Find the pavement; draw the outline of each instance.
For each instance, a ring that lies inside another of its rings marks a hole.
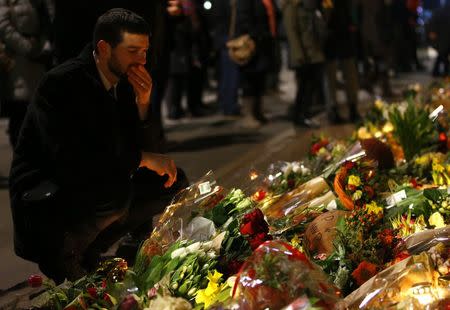
[[[201,118],[186,118],[176,122],[166,121],[166,131],[170,146],[169,154],[173,157],[177,165],[184,169],[191,182],[196,181],[210,170],[212,170],[218,183],[228,188],[245,186],[250,169],[264,171],[270,163],[280,160],[299,160],[306,155],[312,134],[324,133],[336,137],[347,137],[354,128],[354,124],[328,125],[324,113],[319,113],[316,117],[322,128],[315,130],[294,127],[287,117],[289,105],[293,102],[295,94],[294,75],[289,71],[283,71],[281,75],[280,91],[269,94],[264,98],[264,108],[270,120],[268,124],[258,129],[243,129],[240,120],[229,120],[217,114]],[[0,189],[0,309],[7,292],[14,292],[29,275],[39,273],[37,265],[17,257],[13,251],[13,232],[8,193],[6,189]],[[5,132],[8,121],[1,119],[0,124],[0,176],[8,175],[12,152]],[[430,78],[428,73],[412,73],[400,75],[392,80],[394,90],[398,91],[412,83],[428,83]],[[363,113],[373,100],[373,96],[362,90],[359,93],[360,104],[359,108]],[[215,96],[212,92],[207,92],[204,100],[214,106]],[[341,102],[339,106],[344,116],[347,112],[345,104]],[[341,90],[338,95],[338,100],[343,101],[344,95]]]

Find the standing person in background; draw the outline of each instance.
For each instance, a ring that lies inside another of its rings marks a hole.
[[[9,117],[8,132],[11,145],[16,146],[20,128],[24,119],[27,107],[38,83],[51,62],[50,27],[50,13],[52,10],[51,3],[47,0],[19,0],[15,1],[5,0],[0,0],[0,42],[3,42],[8,53],[12,59],[12,68],[5,75],[5,80],[2,81],[4,93],[2,95],[3,99],[2,106],[8,111]]]
[[[187,104],[192,117],[198,117],[203,116],[207,113],[202,101],[202,93],[205,69],[209,52],[209,36],[205,27],[205,23],[196,0],[182,0],[183,13],[173,26],[173,30],[170,34],[171,43],[170,60],[170,73],[168,87],[166,96],[169,112],[169,119],[177,120],[185,115],[181,105],[183,94],[186,90],[187,98]]]
[[[408,17],[407,32],[406,37],[407,35],[407,41],[410,47],[410,52],[411,62],[415,69],[420,71],[425,69],[421,63],[418,58],[417,52],[418,46],[418,38],[416,30],[418,27],[418,11],[421,1],[419,0],[406,0],[406,4]]]
[[[228,50],[226,44],[229,34],[231,11],[230,0],[218,0],[213,2],[212,10],[214,33],[214,46],[218,53],[218,68],[219,72],[218,77],[218,102],[223,114],[226,116],[240,116],[241,112],[238,102],[238,94],[240,79],[240,73],[238,65],[232,61],[228,54]],[[239,16],[239,19],[243,19],[244,17]]]
[[[450,18],[450,2],[442,8],[436,9],[433,14],[426,28],[427,32],[427,36],[432,46],[437,50],[438,54],[432,72],[432,76],[446,76],[450,74],[449,55],[450,57],[450,28],[449,24]]]
[[[272,0],[249,0],[245,1],[231,0],[219,0],[214,2],[213,11],[215,26],[215,46],[220,55],[219,101],[225,115],[240,115],[240,109],[238,103],[238,90],[241,85],[243,89],[243,97],[242,106],[244,118],[241,124],[245,127],[256,128],[268,121],[263,113],[262,104],[262,98],[265,88],[265,75],[268,69],[270,52],[271,32],[269,23],[274,20],[269,16],[274,16],[273,12],[274,6]],[[227,46],[227,42],[243,35],[249,35],[256,45],[255,52],[247,64],[238,65],[230,58]]]
[[[326,71],[331,99],[336,107],[337,101],[337,73],[338,65],[342,72],[345,84],[346,98],[349,111],[349,118],[351,122],[359,121],[360,117],[357,107],[358,103],[358,92],[359,88],[358,77],[358,73],[356,63],[356,41],[355,27],[351,14],[351,0],[334,0],[333,5],[328,8],[324,8],[324,13],[326,17],[328,28],[328,35],[325,43],[326,67]],[[339,115],[336,110],[334,122],[339,119]],[[330,117],[333,121],[333,116]]]
[[[360,22],[362,45],[364,50],[365,64],[365,72],[368,77],[370,86],[380,81],[383,96],[388,97],[393,97],[393,93],[389,77],[389,71],[392,61],[393,51],[392,47],[393,43],[393,26],[391,1],[382,0],[357,0],[359,3],[361,16],[359,20]]]
[[[310,112],[316,98],[320,96],[322,91],[326,98],[328,89],[324,79],[324,68],[325,56],[323,50],[323,45],[325,37],[325,23],[321,16],[319,11],[320,5],[318,0],[285,0],[282,7],[283,18],[289,46],[290,58],[290,66],[296,71],[297,91],[292,118],[295,125],[305,127],[319,127],[318,123],[310,118]],[[328,114],[330,119],[339,117],[333,114],[335,108],[327,104]]]
[[[249,63],[240,67],[242,78],[242,84],[243,92],[242,105],[244,118],[240,124],[245,128],[257,128],[269,121],[263,111],[263,97],[266,87],[266,76],[271,64],[275,60],[271,58],[274,42],[276,35],[276,10],[273,0],[251,0],[248,8],[241,7],[240,11],[247,15],[247,24],[240,24],[242,33],[248,33],[255,42],[256,46],[256,51]],[[238,4],[235,8],[239,8]]]

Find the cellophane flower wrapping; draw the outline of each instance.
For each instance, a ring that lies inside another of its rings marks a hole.
[[[176,241],[182,239],[189,239],[193,236],[195,241],[202,241],[206,240],[214,234],[213,228],[207,221],[202,218],[203,214],[215,206],[224,196],[224,188],[218,185],[213,174],[210,170],[208,173],[196,182],[180,192],[174,197],[161,216],[149,238],[145,241],[139,253],[150,257],[157,254],[162,254],[172,244]],[[203,240],[196,240],[195,236],[202,236]]]
[[[441,238],[448,244],[438,242],[439,240],[429,235],[429,238],[422,234],[414,236],[416,242],[422,244],[434,245],[425,252],[407,258],[382,271],[370,279],[358,289],[346,297],[338,306],[339,309],[446,309],[450,306],[450,283],[449,279],[450,273],[450,247],[448,243],[449,236]],[[439,231],[435,233],[439,236]],[[421,250],[426,249],[423,246]]]
[[[233,297],[236,304],[241,309],[282,309],[299,298],[307,298],[316,307],[326,309],[332,309],[339,299],[339,290],[327,280],[327,276],[302,253],[288,244],[281,241],[267,241],[258,247],[250,258],[243,265],[238,275],[233,292]]]
[[[316,177],[277,197],[275,201],[261,201],[258,205],[265,215],[270,226],[271,232],[278,234],[290,229],[301,225],[305,225],[323,212],[327,208],[330,203],[336,199],[326,181],[321,177]]]

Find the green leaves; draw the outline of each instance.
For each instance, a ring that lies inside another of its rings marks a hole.
[[[399,106],[389,113],[389,117],[395,129],[394,134],[403,148],[404,154],[407,161],[411,160],[414,156],[420,153],[432,140],[433,131],[434,127],[433,122],[429,119],[428,112],[426,109],[417,105],[409,98],[408,104],[404,113]]]

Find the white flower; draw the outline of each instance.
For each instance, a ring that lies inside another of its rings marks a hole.
[[[311,170],[303,165],[301,165],[301,174],[304,175],[310,175],[311,171]]]
[[[285,177],[287,177],[292,171],[293,167],[291,163],[286,163],[281,169]]]
[[[301,171],[301,167],[300,163],[296,162],[293,162],[292,165],[292,171],[295,173],[299,173]]]
[[[196,242],[186,247],[186,249],[187,253],[191,253],[198,252],[200,248],[201,244],[200,242]]]
[[[213,258],[212,259],[216,257],[216,253],[212,250],[211,250],[206,253],[209,258]]]
[[[182,258],[186,256],[188,253],[185,247],[180,247],[182,248],[179,248],[175,250],[171,253],[171,258],[173,259],[178,257]]]

